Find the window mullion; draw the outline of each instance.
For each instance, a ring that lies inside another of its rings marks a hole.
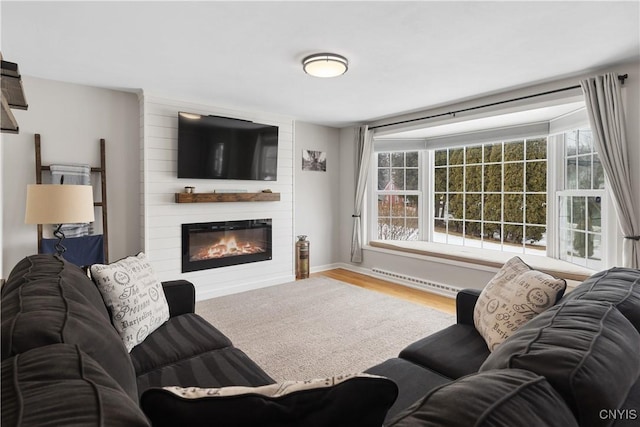
[[[430,240],[431,236],[431,228],[428,224],[433,222],[433,214],[434,180],[433,164],[431,160],[431,151],[424,150],[419,152],[418,163],[419,168],[418,172],[420,196],[419,197],[419,240]]]
[[[564,150],[563,145],[563,135],[553,135],[548,138],[547,151],[547,249],[547,256],[554,258],[559,258],[559,243],[560,237],[558,226],[558,221],[561,213],[558,193],[564,186],[564,169],[563,154]]]

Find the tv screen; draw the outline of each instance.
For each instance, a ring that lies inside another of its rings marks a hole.
[[[278,127],[237,119],[180,112],[178,116],[178,178],[246,180],[256,180],[273,181],[277,180]]]

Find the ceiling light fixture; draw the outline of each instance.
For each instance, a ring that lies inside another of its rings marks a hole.
[[[307,56],[302,60],[303,70],[308,74],[312,76],[325,78],[336,77],[346,73],[348,66],[348,60],[344,57],[336,54],[328,53],[320,53]]]

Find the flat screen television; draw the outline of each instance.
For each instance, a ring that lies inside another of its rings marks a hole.
[[[237,119],[180,112],[178,116],[178,163],[177,168],[178,178],[207,179],[254,180],[275,181],[277,177],[278,135],[278,127]]]

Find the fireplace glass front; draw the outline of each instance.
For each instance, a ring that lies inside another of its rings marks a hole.
[[[272,219],[266,219],[247,220],[184,224],[182,226],[182,272],[188,272],[267,260],[272,259]]]

